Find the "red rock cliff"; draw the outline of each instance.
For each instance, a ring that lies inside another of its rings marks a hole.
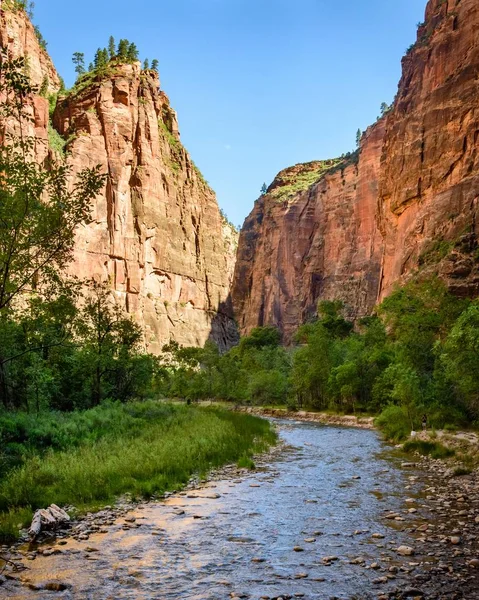
[[[357,165],[334,167],[328,171],[307,165],[294,167],[279,174],[266,195],[257,201],[241,232],[233,288],[233,302],[242,333],[247,333],[255,326],[267,324],[280,326],[287,342],[296,328],[314,313],[319,299],[343,299],[349,316],[356,317],[369,313],[377,302],[391,291],[394,285],[412,276],[438,273],[456,293],[474,295],[479,294],[479,264],[477,251],[479,179],[478,161],[479,113],[476,106],[479,96],[479,6],[476,0],[431,0],[427,6],[425,23],[418,28],[418,40],[403,60],[403,74],[392,110],[363,136]],[[311,181],[303,175],[305,169],[316,174]],[[277,188],[286,182],[288,186],[282,195]]]
[[[233,288],[233,297],[241,331],[245,334],[257,325],[271,324],[281,328],[287,343],[299,325],[314,314],[318,299],[344,298],[351,318],[367,314],[376,303],[381,270],[382,242],[376,223],[379,166],[384,132],[384,119],[365,133],[359,157],[321,163],[315,162],[282,171],[267,191],[256,203],[241,232]],[[308,185],[308,179],[316,180],[312,185]]]
[[[406,279],[417,270],[438,271],[453,291],[460,294],[475,295],[479,294],[479,262],[477,258],[479,175],[478,139],[479,135],[479,112],[477,106],[479,98],[479,5],[477,0],[431,0],[427,5],[425,22],[418,30],[418,40],[403,60],[403,73],[394,107],[388,119],[382,159],[378,221],[385,241],[385,255],[380,294],[382,298],[390,292],[395,282]]]
[[[173,339],[185,345],[202,345],[210,337],[226,348],[236,337],[229,296],[237,242],[236,233],[222,218],[214,195],[180,142],[176,113],[170,106],[167,96],[159,88],[158,75],[152,71],[142,71],[138,63],[131,65],[115,65],[105,74],[77,87],[66,97],[60,98],[53,119],[55,129],[67,140],[66,161],[72,167],[72,177],[84,168],[100,164],[108,175],[106,188],[93,205],[91,222],[78,230],[71,272],[80,277],[100,279],[109,283],[120,302],[144,329],[146,347],[153,352],[159,352],[163,344]],[[33,29],[24,12],[2,12],[1,43],[15,56],[28,54],[33,82],[40,85],[47,75],[53,91],[57,90],[59,81],[49,57],[39,46]],[[35,134],[42,150],[37,150],[37,160],[42,160],[48,152],[48,101],[37,96],[33,101],[35,109]]]

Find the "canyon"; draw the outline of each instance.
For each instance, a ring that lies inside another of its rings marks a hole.
[[[412,278],[439,275],[455,294],[473,297],[479,295],[478,222],[479,185],[477,143],[479,132],[478,95],[479,41],[475,32],[479,23],[479,7],[474,0],[428,0],[424,22],[418,27],[417,40],[402,60],[403,73],[395,100],[389,111],[363,134],[357,153],[334,160],[297,165],[281,172],[264,195],[258,199],[241,232],[232,295],[241,333],[247,335],[255,326],[270,325],[280,328],[286,343],[290,342],[297,327],[315,315],[318,301],[341,299],[348,317],[355,319],[366,315],[398,285]]]
[[[61,90],[60,79],[50,58],[40,42],[32,24],[23,10],[1,10],[0,45],[10,58],[27,57],[30,80],[40,90],[27,100],[32,121],[23,124],[25,134],[35,138],[35,161],[46,164],[48,160],[65,160],[70,169],[69,177],[72,183],[83,168],[100,165],[108,183],[93,203],[90,220],[77,231],[73,260],[69,268],[70,274],[85,280],[93,279],[107,283],[111,288],[117,302],[142,327],[145,348],[152,353],[159,353],[164,344],[172,340],[188,346],[202,346],[210,338],[222,349],[232,346],[237,336],[229,295],[237,243],[237,233],[220,212],[215,196],[181,143],[177,117],[160,85],[157,71],[141,69],[140,63],[118,64],[67,92]],[[64,145],[64,158],[53,148],[52,138]],[[49,98],[58,95],[52,114],[49,119]],[[7,131],[18,129],[18,123],[11,122],[4,124]]]
[[[428,0],[424,22],[418,26],[417,40],[403,59],[398,92],[390,109],[362,135],[357,151],[335,159],[299,164],[281,171],[247,217],[239,237],[221,213],[214,194],[181,143],[177,116],[154,70],[143,70],[139,63],[110,65],[102,75],[91,76],[66,93],[52,62],[24,11],[1,10],[0,45],[12,58],[27,56],[32,83],[44,91],[28,99],[32,122],[25,125],[26,134],[35,138],[35,160],[40,163],[64,159],[71,169],[71,182],[83,168],[100,164],[108,182],[92,206],[91,220],[78,230],[70,273],[83,279],[97,279],[109,284],[118,302],[142,327],[145,349],[156,354],[171,340],[187,346],[202,346],[210,338],[224,351],[237,341],[238,330],[243,336],[259,325],[277,326],[288,344],[299,325],[315,317],[318,301],[342,299],[346,316],[354,320],[366,315],[398,285],[411,279],[437,275],[459,296],[475,297],[479,294],[478,213],[479,184],[477,146],[479,131],[478,95],[479,43],[475,31],[479,23],[479,8],[474,0]],[[53,148],[52,136],[64,144],[64,158]],[[53,107],[48,105],[51,95],[58,96]],[[6,123],[6,130],[15,130],[15,123]]]

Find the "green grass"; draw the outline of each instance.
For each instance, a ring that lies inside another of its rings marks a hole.
[[[404,444],[403,449],[406,452],[411,453],[416,452],[424,456],[430,456],[433,458],[440,459],[449,458],[455,455],[454,450],[447,448],[440,443],[420,440],[409,440]]]
[[[47,415],[40,419],[40,429],[49,434],[57,429],[49,449],[42,449],[46,436],[36,433],[29,425],[23,429],[28,435],[23,444],[26,454],[21,465],[10,469],[0,481],[0,540],[9,541],[18,533],[18,524],[26,526],[34,509],[54,503],[61,505],[72,504],[81,510],[110,503],[120,494],[130,492],[137,497],[150,497],[185,485],[194,473],[208,473],[212,468],[250,458],[255,452],[263,451],[275,442],[276,436],[268,422],[254,417],[217,408],[200,408],[150,402],[122,405],[116,404],[59,418],[58,428],[53,427]],[[72,434],[67,440],[63,437],[69,429]]]
[[[237,463],[238,468],[245,468],[251,470],[255,470],[256,466],[254,462],[249,456],[245,455],[244,455],[242,456],[241,456]]]
[[[457,466],[453,471],[453,476],[456,477],[460,477],[468,475],[472,473],[473,469],[469,467],[461,466]]]
[[[283,200],[292,197],[298,193],[306,190],[317,182],[329,171],[340,164],[343,161],[340,159],[332,159],[330,160],[320,161],[318,168],[311,169],[311,163],[307,163],[301,166],[302,168],[295,176],[293,181],[275,188],[268,194],[272,197],[278,200]]]

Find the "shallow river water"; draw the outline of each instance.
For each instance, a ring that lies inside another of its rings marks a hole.
[[[309,599],[350,598],[366,599],[378,597],[377,573],[374,562],[387,567],[397,563],[396,547],[408,542],[407,534],[399,531],[396,522],[384,519],[385,510],[408,513],[404,489],[412,472],[400,469],[400,459],[393,457],[374,431],[329,427],[310,423],[280,422],[280,433],[287,446],[284,452],[258,471],[235,480],[214,482],[195,492],[171,497],[166,502],[146,504],[130,513],[137,521],[125,530],[125,518],[117,519],[106,534],[95,534],[83,542],[67,538],[57,548],[62,553],[47,557],[38,556],[23,577],[31,582],[62,581],[72,587],[62,592],[29,590],[26,585],[11,591],[9,598],[24,599],[72,598],[81,600],[158,599],[221,600],[232,597],[271,598],[287,595]],[[352,564],[359,556],[374,568]]]

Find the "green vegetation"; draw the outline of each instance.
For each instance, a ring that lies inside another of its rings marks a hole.
[[[433,442],[413,439],[414,440],[408,440],[403,446],[403,451],[411,453],[417,453],[426,456],[430,456],[436,459],[443,459],[452,457],[455,453],[454,451],[437,442]]]
[[[3,0],[2,5],[2,9],[7,11],[11,11],[15,12],[22,11],[28,12],[29,16],[33,16],[33,12],[34,3],[29,0]]]
[[[168,125],[169,121],[169,114],[164,114],[163,118],[158,119],[159,132],[170,148],[170,153],[169,160],[172,170],[176,173],[179,171],[185,159],[186,151],[181,142],[172,133]],[[192,163],[193,166],[199,178],[203,183],[207,184],[198,168]]]
[[[379,306],[375,315],[361,320],[355,325],[343,317],[344,308],[341,302],[320,302],[317,319],[299,328],[293,347],[281,347],[279,333],[274,328],[264,327],[253,330],[250,336],[243,338],[237,347],[222,355],[210,341],[203,349],[182,347],[172,344],[164,348],[157,388],[167,397],[180,397],[189,399],[214,398],[259,405],[284,405],[291,409],[304,407],[317,410],[378,415],[376,422],[389,439],[399,441],[406,439],[411,431],[421,429],[422,416],[426,413],[429,427],[439,429],[461,427],[479,420],[479,301],[472,302],[452,296],[438,278],[420,282],[412,282],[398,289]]]
[[[48,126],[48,135],[49,145],[52,150],[57,153],[58,156],[63,158],[65,154],[65,149],[67,142],[57,131],[53,126],[51,121]]]
[[[430,245],[419,257],[419,265],[423,266],[431,264],[436,264],[439,262],[449,254],[454,246],[455,243],[444,240],[434,240]]]
[[[280,174],[277,179],[278,185],[269,192],[270,196],[278,200],[284,200],[293,196],[298,193],[306,190],[316,183],[329,171],[341,164],[342,158],[320,161],[317,163],[307,163],[303,165],[298,165],[300,168],[298,173],[292,178],[286,174],[284,179]]]
[[[77,76],[77,80],[74,90],[76,94],[79,91],[75,89],[79,86],[84,89],[85,80],[92,81],[98,78],[103,78],[114,72],[114,67],[123,64],[131,64],[139,61],[139,52],[135,43],[122,38],[116,46],[114,36],[110,36],[107,47],[97,49],[94,56],[93,62],[89,63],[88,70],[85,66],[85,57],[84,53],[78,51],[73,53],[72,60]],[[143,66],[144,71],[158,71],[159,61],[156,59],[153,60],[150,67],[148,59],[145,59]]]
[[[254,467],[251,457],[254,453],[263,451],[276,440],[268,421],[216,408],[203,409],[153,402],[126,404],[109,404],[87,411],[65,415],[56,413],[42,414],[37,420],[21,413],[8,415],[0,421],[3,453],[18,455],[21,465],[8,471],[0,482],[0,540],[11,539],[18,531],[18,523],[27,524],[34,509],[54,503],[74,505],[80,509],[107,504],[120,494],[128,491],[137,496],[148,497],[184,486],[194,473],[205,474],[213,468],[236,461],[250,468]]]

